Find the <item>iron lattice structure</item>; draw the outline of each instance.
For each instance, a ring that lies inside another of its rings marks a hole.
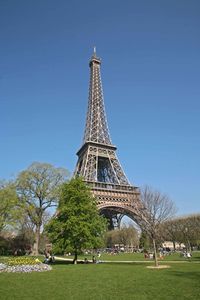
[[[138,188],[131,185],[128,180],[122,168],[116,155],[116,147],[112,144],[108,128],[104,104],[103,93],[100,68],[101,64],[101,60],[96,55],[95,51],[89,63],[90,69],[90,75],[89,94],[87,116],[83,141],[83,145],[77,153],[78,157],[78,161],[75,170],[75,174],[82,176],[87,184],[90,186],[93,194],[96,198],[98,207],[101,213],[105,215],[110,221],[110,227],[114,227],[115,223],[119,225],[122,215],[127,215],[137,221],[138,211],[141,207]]]

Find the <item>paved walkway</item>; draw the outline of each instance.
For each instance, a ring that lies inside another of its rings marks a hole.
[[[154,263],[154,260],[148,261],[150,260],[146,261],[134,261],[136,260],[132,261],[111,261],[105,260],[101,262],[106,263],[145,263],[143,264],[148,263]],[[164,264],[169,263],[200,263],[200,261],[188,261],[190,260],[182,261],[173,261],[163,260],[158,262],[160,263],[158,264],[162,263],[166,263]]]
[[[129,264],[140,263],[145,264],[150,263],[154,263],[154,260],[147,260],[143,261],[139,260],[128,260],[130,261],[124,260],[117,261],[109,260],[99,260],[99,263],[125,263]],[[183,261],[177,260],[159,260],[159,264],[165,263],[198,263],[196,264],[200,263],[200,261],[196,261],[184,260]],[[68,258],[58,257],[56,256],[54,257],[56,261],[68,261],[72,262],[73,260],[72,258]],[[80,262],[84,262],[84,260],[83,259],[79,259],[76,261]],[[92,260],[88,260],[88,262],[92,263]]]

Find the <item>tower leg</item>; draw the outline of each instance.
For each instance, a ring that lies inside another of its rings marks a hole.
[[[105,210],[101,212],[102,216],[103,214],[104,216],[108,221],[108,230],[120,229],[121,221],[124,215],[123,214],[115,213],[112,211],[107,211]]]

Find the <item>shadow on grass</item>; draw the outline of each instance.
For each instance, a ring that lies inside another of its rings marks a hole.
[[[102,261],[102,262],[98,264],[113,265],[117,265],[128,266],[133,267],[134,265],[137,266],[135,265],[139,266],[143,266],[145,267],[150,264],[151,266],[152,264],[150,261],[148,265],[148,263],[138,262],[116,262],[118,261],[106,262]]]
[[[49,265],[64,265],[73,264],[73,261],[56,261],[52,263],[49,263]]]
[[[189,279],[194,280],[199,282],[200,280],[200,270],[199,272],[189,271],[186,272],[182,271],[184,272],[178,271],[173,271],[173,276],[175,276],[181,278]]]
[[[200,256],[194,256],[193,258],[192,256],[192,261],[200,261]]]

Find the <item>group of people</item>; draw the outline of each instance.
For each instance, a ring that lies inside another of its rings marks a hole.
[[[181,257],[182,256],[186,258],[191,258],[192,256],[192,254],[190,252],[184,251],[181,253]]]
[[[101,255],[99,252],[97,256],[98,258],[97,260],[94,254],[93,256],[92,256],[92,263],[99,263],[102,261],[100,259]],[[90,262],[91,262],[91,261],[87,261],[89,260],[86,258],[85,257],[84,262],[85,264],[89,263]]]
[[[55,261],[55,259],[53,253],[50,251],[45,250],[44,253],[45,258],[44,259],[44,263],[48,264],[49,263],[54,263]],[[84,263],[86,264],[90,262],[95,263],[99,263],[101,262],[100,257],[101,257],[101,253],[98,253],[97,256],[98,257],[97,260],[94,254],[92,257],[92,261],[87,259],[86,257],[83,262]]]
[[[152,253],[144,252],[144,258],[147,259],[154,259],[154,253]]]

